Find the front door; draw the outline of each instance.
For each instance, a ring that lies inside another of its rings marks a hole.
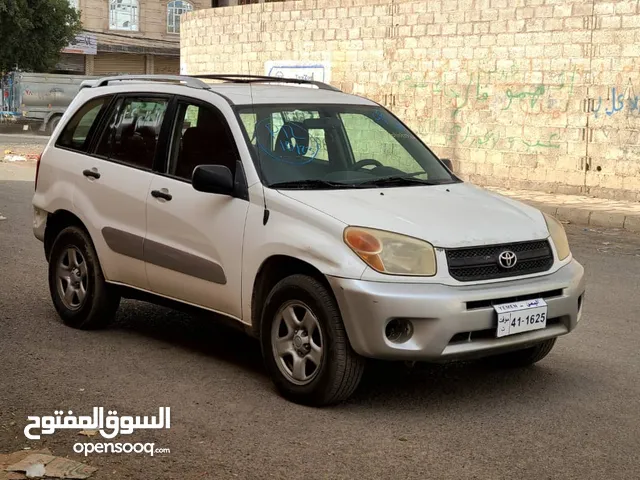
[[[235,141],[223,114],[212,105],[194,100],[177,100],[176,115],[167,164],[163,173],[153,178],[147,200],[147,233],[144,245],[144,251],[150,287],[154,293],[212,310],[241,319],[241,277],[244,225],[249,205],[247,200],[230,196],[199,192],[192,188],[191,177],[195,167],[202,164],[220,164],[228,166],[235,175],[239,156]]]

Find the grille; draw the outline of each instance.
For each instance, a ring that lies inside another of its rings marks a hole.
[[[553,264],[553,256],[551,248],[547,240],[528,242],[445,250],[450,274],[455,279],[461,281],[473,281],[494,279],[539,273],[549,270]],[[516,264],[511,268],[503,268],[498,261],[499,255],[505,251],[510,251],[516,254],[517,258]]]

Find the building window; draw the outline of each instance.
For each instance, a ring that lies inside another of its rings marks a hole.
[[[138,31],[139,5],[138,0],[110,0],[109,25],[109,29],[114,30]]]
[[[181,0],[175,0],[168,3],[167,8],[167,33],[180,33],[180,16],[184,13],[189,12],[193,10],[193,6],[189,3],[185,1]]]

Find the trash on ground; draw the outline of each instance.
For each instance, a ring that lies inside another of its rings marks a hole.
[[[5,155],[4,158],[4,162],[22,162],[27,160],[25,156],[21,155]]]
[[[26,451],[24,450],[15,452],[8,454],[0,454],[0,480],[25,480],[27,477],[21,473],[13,472],[9,472],[4,470],[9,466],[21,461],[28,456],[34,454],[34,453],[46,455],[50,455],[52,453],[47,449],[41,449],[43,450]]]
[[[6,455],[0,455],[0,469],[10,473],[12,475],[24,474],[19,476],[2,476],[3,472],[0,470],[0,480],[14,480],[32,478],[50,478],[84,480],[90,477],[98,469],[79,462],[60,457],[53,456],[49,450],[44,450],[31,452],[25,451],[16,452]]]
[[[79,435],[92,436],[97,435],[98,431],[96,430],[83,430],[79,432]]]
[[[28,466],[25,472],[27,478],[40,478],[44,476],[45,474],[45,468],[44,464],[40,463],[35,463],[37,464],[32,464]]]

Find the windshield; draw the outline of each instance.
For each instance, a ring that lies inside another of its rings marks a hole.
[[[257,105],[236,108],[256,159],[265,185],[274,188],[373,188],[383,186],[411,186],[443,184],[460,182],[437,159],[429,149],[393,115],[382,107],[353,105]]]

